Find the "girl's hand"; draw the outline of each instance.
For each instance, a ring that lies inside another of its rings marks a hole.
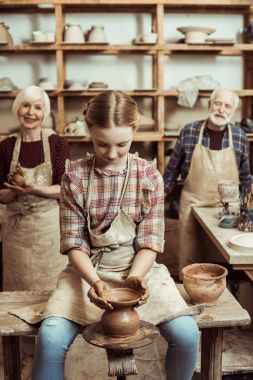
[[[113,309],[112,305],[108,302],[106,300],[104,297],[104,292],[105,292],[110,289],[108,285],[104,282],[101,280],[99,280],[95,282],[89,290],[88,292],[88,296],[91,302],[95,304],[97,306],[102,309],[108,310],[112,310]]]
[[[146,303],[150,295],[148,287],[144,278],[145,277],[139,276],[129,276],[125,281],[122,286],[125,287],[134,289],[140,292],[141,293],[141,297],[139,302],[138,302],[137,306],[139,306]]]

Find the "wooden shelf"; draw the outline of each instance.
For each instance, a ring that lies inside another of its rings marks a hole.
[[[64,135],[64,129],[67,121],[66,108],[66,103],[72,101],[72,98],[81,99],[87,99],[99,93],[87,89],[83,91],[70,91],[63,88],[66,77],[66,71],[67,59],[72,55],[98,55],[102,56],[117,55],[133,55],[150,56],[152,77],[152,89],[121,89],[135,98],[149,98],[152,105],[152,116],[155,121],[155,132],[138,132],[135,136],[134,142],[152,142],[156,144],[158,167],[163,173],[165,164],[165,144],[176,140],[178,136],[177,132],[172,131],[170,135],[164,136],[165,100],[170,101],[170,98],[177,98],[179,94],[177,90],[169,88],[169,84],[164,82],[164,69],[166,56],[190,54],[198,56],[204,55],[219,56],[235,56],[242,57],[244,75],[243,88],[236,91],[242,100],[243,108],[243,117],[253,117],[253,82],[252,78],[253,62],[253,43],[236,43],[232,45],[191,45],[183,43],[166,43],[163,31],[164,18],[167,13],[186,13],[207,14],[211,13],[224,14],[242,14],[245,26],[253,17],[253,0],[144,0],[94,0],[52,0],[49,4],[47,0],[0,0],[0,14],[21,14],[30,16],[34,14],[47,14],[54,15],[56,39],[55,43],[47,44],[36,44],[28,41],[19,45],[10,46],[0,45],[0,54],[13,56],[20,55],[44,55],[55,58],[55,67],[57,67],[57,82],[55,91],[48,91],[48,95],[53,99],[57,109],[57,131],[60,135]],[[123,44],[66,44],[63,40],[63,30],[68,13],[93,13],[99,13],[149,13],[152,27],[158,34],[158,42],[154,44],[135,44],[131,41]],[[12,99],[17,95],[17,91],[0,92],[0,102],[4,99]],[[90,141],[89,137],[68,137],[68,141],[73,142],[86,143]],[[204,98],[209,97],[211,91],[199,91],[199,97]],[[249,141],[253,141],[253,136],[248,136]],[[2,135],[0,140],[6,137]]]

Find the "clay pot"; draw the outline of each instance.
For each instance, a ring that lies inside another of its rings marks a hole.
[[[198,263],[196,264],[188,265],[182,269],[183,279],[183,284],[186,291],[190,299],[193,304],[201,303],[212,302],[216,301],[222,293],[226,287],[226,277],[228,273],[227,269],[222,266],[215,264],[207,263]]]
[[[135,334],[139,328],[139,323],[140,321],[138,313],[132,308],[137,304],[140,299],[140,293],[134,289],[128,288],[116,288],[110,290],[105,293],[105,297],[108,302],[113,306],[113,310],[106,310],[103,314],[101,320],[102,326],[105,334],[114,337],[124,337]]]

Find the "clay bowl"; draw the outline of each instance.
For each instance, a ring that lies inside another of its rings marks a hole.
[[[111,303],[113,307],[119,307],[123,306],[123,307],[136,305],[139,300],[140,300],[140,293],[136,290],[129,288],[115,288],[105,292],[104,296],[107,301]]]
[[[227,269],[220,265],[209,263],[198,263],[196,264],[188,265],[182,269],[183,279],[183,284],[192,304],[203,303],[207,303],[217,301],[219,297],[225,289],[226,285],[226,277],[228,273]]]
[[[101,320],[102,326],[105,333],[107,335],[120,338],[127,337],[136,333],[140,326],[140,321],[138,313],[134,310],[133,306],[137,304],[140,299],[141,294],[137,291],[133,289],[129,288],[116,288],[108,291],[104,293],[104,298],[113,306],[113,310],[106,310],[103,314]]]

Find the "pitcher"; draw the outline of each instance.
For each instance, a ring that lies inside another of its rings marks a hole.
[[[9,31],[9,27],[3,22],[0,22],[0,42],[5,43],[11,45],[13,44],[13,40],[11,35]]]
[[[64,41],[68,43],[83,43],[85,42],[83,32],[81,27],[79,23],[72,22],[65,25]]]
[[[89,42],[98,43],[106,43],[107,41],[107,37],[103,26],[92,26],[88,36],[88,40]]]

